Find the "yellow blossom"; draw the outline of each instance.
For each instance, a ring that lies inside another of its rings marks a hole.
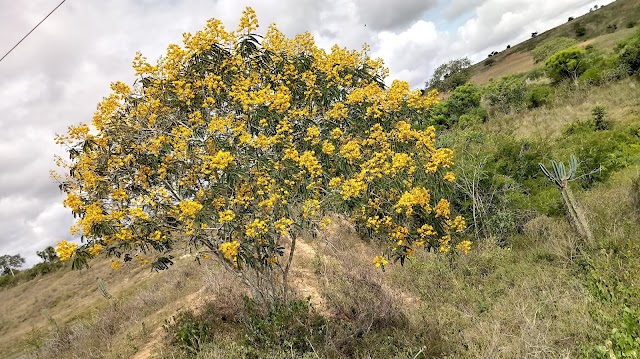
[[[383,267],[388,264],[388,262],[384,257],[380,256],[376,256],[373,260],[373,263],[376,267],[377,268]]]
[[[218,221],[219,223],[223,223],[230,222],[234,220],[236,216],[234,212],[231,210],[226,210],[219,213],[219,217]]]
[[[103,250],[103,246],[101,244],[97,243],[94,243],[88,250],[89,254],[93,257],[95,257],[99,255],[102,251]]]
[[[465,241],[462,241],[456,245],[456,250],[461,253],[466,254],[471,250],[471,248],[472,242],[468,240],[463,240]]]
[[[55,250],[59,257],[61,261],[65,261],[71,259],[75,254],[78,246],[76,243],[70,242],[65,241],[67,240],[63,240],[59,242],[58,242]]]
[[[455,176],[453,172],[447,172],[443,178],[443,180],[447,181],[448,182],[454,182],[455,180]]]
[[[265,221],[258,219],[256,219],[251,223],[245,226],[245,233],[248,237],[255,238],[267,233],[268,229],[268,225]]]
[[[435,207],[436,217],[437,218],[442,217],[446,219],[449,219],[450,215],[450,206],[449,202],[445,199],[441,199]]]

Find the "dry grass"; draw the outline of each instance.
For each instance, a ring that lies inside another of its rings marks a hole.
[[[129,356],[134,354],[147,340],[146,336],[166,318],[165,306],[195,290],[193,276],[198,269],[189,258],[177,262],[170,272],[152,272],[149,268],[131,267],[115,271],[111,270],[109,262],[104,260],[94,262],[92,268],[81,271],[70,271],[68,268],[16,286],[0,292],[2,320],[0,328],[0,358],[13,358],[24,353],[39,353],[37,357],[96,357],[118,357],[125,353]],[[111,302],[100,294],[96,280],[97,276],[102,278],[108,291],[115,298]]]
[[[555,103],[549,106],[530,110],[515,114],[490,119],[483,128],[489,132],[507,134],[519,138],[556,138],[560,136],[564,127],[578,120],[584,121],[592,117],[591,111],[596,104],[604,107],[606,111],[606,119],[615,125],[625,125],[637,122],[640,118],[640,87],[637,82],[632,79],[628,79],[600,87],[594,87],[582,89],[558,89]]]
[[[525,73],[532,70],[536,66],[532,55],[528,52],[516,52],[505,56],[491,66],[487,66],[483,71],[479,72],[472,77],[470,81],[471,82],[478,85],[483,85],[488,83],[492,79],[498,79],[502,77],[517,74]]]

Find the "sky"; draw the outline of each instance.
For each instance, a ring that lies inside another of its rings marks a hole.
[[[0,254],[21,254],[27,261],[26,268],[40,261],[35,252],[64,239],[71,240],[69,228],[73,221],[70,210],[62,206],[63,197],[49,174],[54,169],[54,155],[66,155],[54,142],[55,133],[65,133],[67,126],[90,121],[98,103],[109,91],[109,84],[118,80],[131,84],[135,80],[131,64],[136,51],[140,51],[150,60],[159,59],[170,43],[180,43],[184,32],[195,32],[203,27],[209,18],[219,18],[229,30],[235,28],[245,6],[252,6],[256,11],[263,31],[273,22],[288,36],[307,31],[314,35],[317,44],[327,50],[334,44],[360,50],[364,43],[370,45],[373,56],[383,58],[390,71],[390,78],[408,81],[412,88],[422,88],[437,66],[450,60],[466,56],[475,62],[484,59],[489,52],[498,51],[527,39],[533,31],[542,32],[565,22],[569,16],[581,16],[596,4],[605,5],[613,1],[571,0],[262,0],[251,1],[230,0],[68,0],[0,63]],[[0,57],[4,54],[53,9],[62,0],[0,0]]]

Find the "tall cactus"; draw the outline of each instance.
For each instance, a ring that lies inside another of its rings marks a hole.
[[[105,284],[101,278],[97,278],[98,286],[98,287],[100,291],[103,296],[104,297],[110,300],[113,298],[111,294],[107,291]]]
[[[573,228],[583,237],[589,242],[593,242],[593,235],[590,229],[584,210],[578,201],[574,196],[568,183],[575,179],[577,168],[577,160],[573,153],[570,157],[568,174],[564,163],[553,160],[551,161],[553,172],[549,171],[541,162],[539,165],[543,173],[557,186],[561,193],[564,204],[566,208],[569,220]]]

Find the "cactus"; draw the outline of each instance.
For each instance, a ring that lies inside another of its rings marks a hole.
[[[113,298],[111,294],[107,291],[106,287],[102,279],[98,278],[97,277],[98,286],[101,293],[104,297],[110,300]]]
[[[553,172],[549,171],[541,162],[539,165],[542,171],[558,188],[561,193],[564,205],[565,205],[570,223],[575,230],[584,238],[589,242],[593,242],[593,235],[589,227],[584,210],[578,201],[574,196],[569,185],[569,182],[576,179],[577,165],[577,158],[572,154],[569,161],[569,169],[568,174],[564,163],[552,160],[552,166]]]

